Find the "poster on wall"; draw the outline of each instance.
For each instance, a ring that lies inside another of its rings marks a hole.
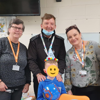
[[[8,28],[10,20],[17,17],[13,16],[9,16],[11,17],[0,17],[0,39],[2,37],[6,37],[7,35]]]
[[[4,33],[7,32],[6,23],[6,18],[2,17],[0,19],[0,33]]]

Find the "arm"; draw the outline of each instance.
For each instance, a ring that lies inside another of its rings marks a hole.
[[[28,63],[27,62],[27,66],[25,68],[25,72],[26,80],[26,84],[25,84],[23,89],[22,92],[24,93],[28,92],[30,83],[31,83],[31,71],[30,71]],[[26,54],[27,56],[27,51]]]
[[[38,88],[37,100],[45,100],[45,98],[43,96],[43,89],[42,82],[40,82]]]
[[[66,94],[66,90],[63,82],[62,81],[61,93],[62,94]]]
[[[70,75],[71,71],[71,68],[69,56],[66,54],[66,66],[65,71],[64,75],[65,73],[64,80],[64,84],[67,92],[70,93],[69,90],[70,92],[72,87],[71,83],[71,79],[70,81],[71,77]]]
[[[31,83],[31,72],[28,65],[27,67],[26,65],[25,72],[26,80],[26,84],[25,84],[23,89],[22,92],[24,93],[28,92],[30,83]]]
[[[28,51],[28,61],[30,70],[36,75],[39,73],[41,73],[41,71],[38,66],[37,57],[37,51],[36,44],[34,40],[32,41],[31,39],[29,44]]]
[[[66,66],[65,57],[66,53],[65,49],[64,40],[61,40],[61,42],[60,46],[61,44],[60,48],[58,57],[57,57],[59,60],[58,65],[59,71],[62,75],[64,72],[64,70]]]
[[[94,50],[97,58],[100,63],[100,44],[95,42],[94,42],[93,46],[95,47],[92,47],[96,50]]]
[[[8,88],[4,82],[2,81],[1,76],[0,74],[0,91],[5,91],[7,88],[8,90]],[[2,42],[0,38],[0,57],[2,54],[2,50],[3,46],[2,48]]]
[[[59,82],[64,80],[62,80],[62,75],[60,75],[64,73],[64,70],[66,65],[65,60],[66,50],[65,52],[64,40],[61,40],[61,45],[60,43],[61,47],[60,48],[58,57],[59,61],[58,63],[59,73],[56,77],[56,78]]]
[[[39,68],[37,60],[37,51],[36,44],[34,40],[32,42],[31,39],[29,44],[28,51],[28,61],[30,70],[34,73],[32,74],[35,74],[37,78],[38,82],[39,82],[46,79],[44,75],[42,74],[40,69]]]

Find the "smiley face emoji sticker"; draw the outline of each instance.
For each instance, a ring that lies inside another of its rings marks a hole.
[[[59,70],[57,66],[53,65],[49,66],[47,69],[47,73],[50,77],[54,77],[58,75]]]

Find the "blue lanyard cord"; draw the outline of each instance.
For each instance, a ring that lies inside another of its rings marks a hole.
[[[42,33],[40,35],[44,48],[45,51],[48,56],[48,52],[49,50],[47,52],[47,49],[43,38]],[[51,49],[52,49],[53,41],[54,43],[55,36],[53,36],[49,49]]]

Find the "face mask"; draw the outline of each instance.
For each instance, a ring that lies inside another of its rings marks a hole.
[[[49,36],[53,34],[54,32],[55,31],[51,31],[49,32],[43,29],[43,31],[42,31],[45,35]]]

